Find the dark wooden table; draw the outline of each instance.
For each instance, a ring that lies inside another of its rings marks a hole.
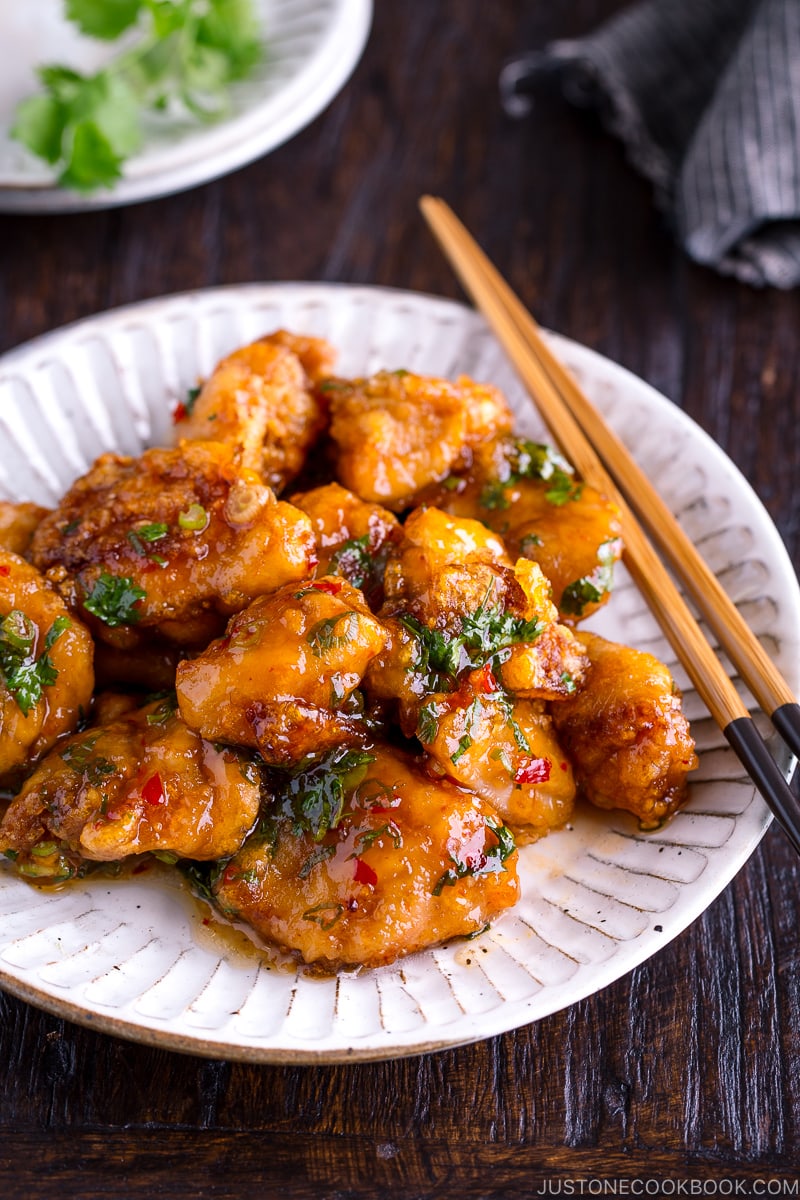
[[[194,1059],[119,1041],[55,1019],[0,993],[0,1194],[9,1197],[234,1197],[281,1194],[287,1197],[497,1197],[551,1193],[592,1194],[620,1179],[634,1194],[689,1193],[689,1184],[736,1194],[789,1194],[800,1157],[800,1014],[797,863],[782,834],[772,830],[734,882],[690,929],[629,976],[573,1007],[508,1035],[437,1055],[376,1064],[311,1068],[250,1066]],[[417,213],[417,197],[430,190],[450,200],[542,321],[632,369],[679,404],[724,447],[759,492],[797,562],[800,557],[800,294],[753,290],[691,265],[675,247],[645,185],[593,119],[550,97],[523,123],[510,122],[499,109],[498,69],[513,52],[587,29],[620,6],[619,0],[404,0],[377,0],[372,38],[352,80],[321,117],[284,147],[230,177],[172,198],[85,216],[0,218],[0,350],[107,307],[188,288],[255,280],[326,280],[402,286],[455,297],[460,293]]]

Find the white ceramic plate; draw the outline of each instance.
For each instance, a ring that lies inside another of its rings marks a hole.
[[[297,133],[324,109],[348,79],[364,48],[372,18],[372,0],[255,0],[267,52],[250,77],[231,88],[231,115],[211,126],[175,116],[151,118],[146,125],[144,149],[126,164],[123,178],[114,189],[84,196],[55,187],[53,170],[8,136],[18,101],[39,90],[35,69],[43,63],[63,62],[83,71],[97,70],[117,49],[83,37],[63,18],[63,0],[26,0],[19,4],[0,4],[0,44],[4,57],[0,78],[0,212],[72,211],[121,205],[167,195],[219,177],[267,153]]]
[[[592,624],[609,637],[649,649],[669,663],[683,688],[701,759],[688,806],[661,831],[644,836],[626,815],[579,811],[573,826],[521,851],[522,901],[477,940],[456,942],[376,971],[346,972],[325,980],[249,951],[202,920],[203,912],[181,887],[152,872],[123,881],[88,880],[54,893],[34,889],[0,866],[0,985],[35,1005],[126,1038],[210,1056],[263,1061],[309,1062],[393,1057],[447,1047],[501,1033],[549,1014],[611,983],[663,947],[707,907],[752,853],[769,822],[769,813],[706,713],[629,579],[621,571],[615,596]],[[134,453],[167,437],[173,407],[220,356],[253,337],[281,326],[327,337],[339,348],[344,375],[402,367],[446,375],[462,372],[503,386],[529,432],[543,431],[498,345],[476,313],[451,302],[404,292],[330,285],[251,285],[186,294],[121,309],[50,334],[11,353],[0,364],[0,495],[49,503],[104,449]],[[575,343],[553,337],[553,344],[635,453],[795,690],[800,682],[800,593],[788,556],[772,523],[747,483],[716,445],[680,411],[633,375]]]

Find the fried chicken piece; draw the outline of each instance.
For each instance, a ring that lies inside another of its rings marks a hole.
[[[0,500],[0,550],[7,550],[24,557],[36,529],[49,510],[33,503],[16,503]]]
[[[403,536],[403,529],[394,515],[378,505],[366,502],[336,482],[291,496],[290,502],[310,516],[316,537],[318,563],[315,574],[321,576],[328,574],[341,575],[363,592],[373,608],[379,606],[383,598],[383,580],[388,552]]]
[[[617,505],[590,486],[575,479],[567,463],[546,446],[517,438],[502,438],[479,448],[472,467],[461,475],[448,478],[446,487],[431,488],[423,495],[424,500],[459,516],[478,519],[501,535],[512,557],[524,556],[538,563],[551,584],[560,619],[570,624],[583,620],[607,602],[613,586],[613,566],[622,554],[620,513]]]
[[[324,749],[362,737],[364,730],[359,708],[350,701],[369,663],[382,648],[386,635],[380,623],[370,612],[361,593],[340,577],[331,576],[302,585],[288,585],[271,595],[259,598],[231,620],[224,638],[211,644],[204,653],[178,666],[176,688],[181,711],[187,723],[210,739],[257,748],[268,763],[283,765],[294,763],[312,751]]]
[[[0,826],[0,851],[12,856],[22,875],[53,881],[80,873],[86,862],[113,861],[150,851],[198,860],[213,860],[236,853],[256,821],[261,797],[261,782],[258,768],[247,755],[233,749],[216,747],[187,728],[169,700],[157,702],[74,736],[43,760],[10,806]]]
[[[13,781],[26,765],[45,753],[58,739],[74,730],[82,714],[88,711],[94,686],[93,647],[89,632],[77,618],[69,614],[60,596],[47,584],[37,570],[19,556],[0,549],[0,782]]]
[[[390,556],[385,579],[386,601],[380,614],[388,634],[386,645],[367,670],[364,687],[375,700],[399,702],[399,722],[407,736],[415,731],[421,702],[428,693],[454,690],[459,673],[490,663],[504,689],[523,699],[555,699],[568,695],[582,677],[588,658],[570,630],[556,622],[557,613],[550,597],[550,586],[537,565],[521,558],[512,569],[501,540],[474,521],[450,517],[433,508],[413,512],[404,526],[404,540]]]
[[[182,439],[223,441],[235,448],[238,465],[256,471],[269,486],[279,493],[302,469],[308,450],[326,425],[326,410],[311,383],[321,371],[330,372],[336,353],[321,339],[303,338],[280,331],[235,351],[220,362],[203,385],[192,406],[191,413],[177,423],[177,432]]]
[[[644,828],[655,828],[678,808],[686,798],[686,775],[698,765],[689,725],[681,709],[680,695],[667,668],[655,656],[582,632],[578,637],[588,651],[591,667],[582,686],[566,701],[551,707],[555,728],[573,763],[580,791],[596,806],[605,809],[625,808],[637,816]]]
[[[384,585],[387,604],[410,599],[421,600],[430,592],[441,571],[455,565],[484,563],[511,566],[511,561],[502,540],[478,521],[467,518],[455,518],[435,507],[415,509],[403,524],[403,539],[392,551],[386,566]]]
[[[317,385],[332,375],[336,363],[337,353],[333,346],[325,339],[306,335],[300,335],[281,329],[263,337],[261,341],[285,347],[298,357],[311,383]]]
[[[429,757],[428,768],[434,775],[446,776],[490,803],[518,839],[529,842],[566,823],[572,813],[576,788],[571,767],[557,741],[550,717],[545,713],[542,701],[513,700],[503,692],[489,666],[462,676],[456,691],[431,695],[420,707],[416,732]]]
[[[420,489],[445,478],[454,467],[466,463],[472,447],[482,440],[511,429],[512,415],[500,391],[461,376],[455,383],[402,371],[382,371],[367,379],[334,380],[324,385],[331,404],[331,435],[337,447],[337,474],[343,484],[363,498],[398,512],[409,506]]]
[[[314,536],[308,516],[280,500],[250,472],[237,467],[231,447],[211,442],[184,442],[176,449],[150,449],[137,459],[106,453],[68,492],[59,506],[38,528],[31,547],[32,558],[99,639],[121,650],[136,649],[155,637],[179,647],[201,647],[223,630],[226,618],[246,605],[255,597],[308,574],[315,560]]]
[[[405,752],[386,746],[375,746],[358,754],[330,758],[317,768],[291,777],[289,786],[277,794],[269,817],[220,874],[214,890],[222,910],[247,922],[263,937],[331,969],[342,963],[379,966],[452,937],[473,933],[519,899],[513,840],[486,804],[446,780],[434,781]],[[340,784],[341,806],[329,822],[307,817],[316,810],[310,800],[324,778]]]

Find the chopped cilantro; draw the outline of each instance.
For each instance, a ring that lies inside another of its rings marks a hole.
[[[303,920],[317,923],[324,931],[328,931],[338,922],[344,911],[344,905],[340,903],[335,904],[323,902],[305,911],[302,916]]]
[[[151,712],[147,714],[146,723],[151,726],[164,724],[175,715],[177,708],[177,698],[175,693],[170,693],[159,702],[156,708]]]
[[[357,848],[356,853],[349,858],[363,853],[374,845],[374,843],[385,836],[391,839],[395,849],[401,848],[403,844],[402,833],[394,822],[390,820],[379,827],[360,831],[354,838],[354,844]]]
[[[431,629],[410,614],[401,614],[398,619],[416,637],[419,648],[415,667],[428,675],[428,682],[433,690],[442,690],[442,682],[437,676],[453,677],[465,669],[477,669],[494,660],[507,648],[518,643],[536,641],[543,627],[536,619],[526,620],[489,605],[494,584],[491,584],[478,610],[463,616],[460,634],[449,637],[439,630]]]
[[[486,817],[486,824],[498,840],[496,846],[485,850],[478,859],[468,862],[451,853],[450,857],[454,865],[443,874],[434,886],[432,894],[438,897],[445,886],[452,886],[461,879],[467,877],[477,877],[502,872],[506,861],[516,848],[513,835],[509,828],[490,817]]]
[[[345,813],[345,805],[348,793],[359,784],[364,777],[368,764],[374,761],[374,756],[366,751],[339,748],[320,759],[309,756],[289,773],[284,785],[281,812],[291,820],[294,834],[298,836],[309,833],[316,842],[320,842],[328,831],[337,828]]]
[[[582,485],[574,480],[571,475],[557,467],[551,478],[551,483],[545,495],[548,502],[556,506],[562,506],[567,503],[579,499],[582,491]]]
[[[612,538],[601,543],[597,551],[598,565],[592,573],[573,582],[564,589],[559,606],[563,613],[574,616],[582,616],[587,605],[599,603],[613,588],[613,569],[618,541]]]
[[[329,650],[342,647],[354,639],[358,632],[358,614],[352,611],[347,611],[317,622],[308,633],[306,638],[315,656],[321,657]],[[339,633],[334,632],[338,627]]]
[[[506,494],[506,490],[510,483],[495,479],[486,484],[482,489],[479,496],[479,503],[482,508],[489,510],[507,510],[511,503]]]
[[[141,614],[135,606],[138,602],[146,597],[146,591],[134,584],[133,578],[116,576],[104,571],[95,582],[91,591],[84,601],[84,608],[110,627],[114,627],[124,624],[133,624],[139,621]]]
[[[313,869],[335,853],[336,846],[331,844],[327,844],[318,847],[303,863],[298,872],[298,878],[302,879],[306,879]]]
[[[543,545],[542,537],[535,533],[528,533],[523,536],[520,542],[519,550],[521,555],[526,556],[530,556],[536,547]]]
[[[437,736],[440,717],[448,710],[448,706],[444,703],[429,699],[420,709],[416,731],[416,735],[423,744],[428,745],[432,744]]]
[[[369,551],[369,534],[361,537],[348,539],[337,548],[330,561],[329,573],[343,576],[355,587],[362,589],[367,582],[373,567],[373,563]]]
[[[97,732],[79,742],[72,742],[60,751],[60,758],[75,772],[83,776],[88,783],[93,786],[100,786],[106,778],[117,773],[117,766],[109,760],[99,755],[94,755],[94,748],[101,735]]]
[[[465,713],[465,731],[459,741],[456,751],[449,757],[454,765],[473,744],[473,735],[476,722],[480,720],[483,710],[480,698],[476,697],[470,704]]]
[[[51,625],[45,638],[44,651],[39,657],[35,658],[35,648],[37,629],[33,622],[20,610],[14,609],[0,622],[0,673],[4,677],[7,690],[12,693],[23,716],[27,717],[30,711],[41,699],[44,688],[54,686],[59,673],[54,666],[48,653],[56,641],[71,623],[68,617],[60,616]]]

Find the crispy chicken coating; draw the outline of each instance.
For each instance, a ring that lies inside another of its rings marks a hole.
[[[608,601],[613,585],[613,566],[622,554],[621,528],[618,506],[588,485],[575,480],[568,465],[546,446],[516,438],[501,438],[480,448],[469,471],[447,479],[447,486],[428,490],[423,499],[454,514],[478,519],[501,535],[512,557],[522,555],[538,563],[551,584],[561,620],[572,624],[584,619]]]
[[[698,763],[688,723],[681,710],[680,697],[668,669],[651,654],[607,641],[596,635],[580,633],[579,638],[589,652],[591,666],[584,683],[569,699],[551,708],[555,727],[574,765],[580,791],[596,806],[604,809],[625,808],[636,815],[644,828],[655,828],[686,800],[686,776]]]
[[[388,552],[403,536],[403,529],[394,515],[378,505],[364,501],[336,482],[291,496],[290,501],[310,517],[316,538],[318,563],[315,574],[321,576],[328,574],[341,575],[364,593],[373,608],[379,606],[383,597],[383,579]]]
[[[421,702],[428,693],[455,690],[455,678],[462,672],[489,664],[504,689],[523,699],[557,699],[570,693],[581,679],[587,663],[586,652],[570,630],[556,622],[557,611],[550,598],[550,587],[537,564],[521,558],[512,568],[501,540],[475,521],[450,517],[435,508],[414,510],[404,527],[404,540],[389,558],[385,581],[386,601],[381,613],[388,635],[386,645],[368,669],[364,685],[374,700],[399,702],[399,722],[407,736],[415,732]]]
[[[341,577],[329,576],[300,586],[290,585],[257,600],[231,620],[224,638],[215,642],[203,653],[178,665],[177,694],[184,720],[207,738],[257,748],[268,763],[284,765],[297,762],[308,753],[358,739],[364,732],[360,711],[350,700],[372,658],[382,649],[387,634],[367,606],[362,594]]]
[[[214,890],[223,910],[249,923],[264,937],[299,954],[304,960],[333,968],[340,964],[381,965],[449,938],[474,932],[519,898],[513,840],[485,803],[446,780],[434,781],[420,769],[409,755],[387,746],[376,746],[345,759],[328,760],[325,774],[338,782],[340,807],[332,819],[318,820],[320,776],[312,770],[292,778],[290,787],[278,793],[269,816],[220,874]]]
[[[453,468],[468,461],[472,447],[482,440],[511,430],[512,417],[506,401],[497,389],[462,377],[454,383],[441,379],[421,376],[404,371],[382,371],[367,379],[333,380],[324,386],[331,402],[331,435],[337,447],[337,474],[341,482],[364,499],[379,503],[396,512],[409,506],[420,489],[445,478]]]
[[[552,829],[562,827],[572,814],[576,789],[571,766],[557,742],[551,721],[541,701],[513,700],[503,692],[488,665],[461,678],[456,692],[435,694],[427,698],[420,708],[416,732],[429,756],[428,769],[435,775],[445,775],[488,801],[514,832],[517,840],[533,841]]]
[[[317,385],[332,375],[336,364],[337,353],[333,346],[325,339],[306,335],[301,335],[281,329],[263,337],[262,341],[285,347],[297,356],[312,384]]]
[[[309,574],[316,556],[310,519],[294,507],[276,499],[272,491],[235,464],[232,448],[216,442],[184,442],[176,449],[150,449],[137,459],[107,453],[69,490],[56,511],[43,520],[34,537],[31,557],[100,640],[123,650],[135,649],[156,637],[177,646],[200,647],[222,631],[227,617],[244,607],[255,597]]]
[[[53,881],[79,873],[86,861],[113,861],[150,851],[198,860],[211,860],[235,854],[257,819],[261,793],[260,773],[249,757],[233,749],[216,747],[186,727],[169,700],[156,702],[97,727],[77,734],[51,753],[39,765],[10,806],[0,826],[0,851],[12,856],[22,875]]]
[[[455,518],[435,507],[415,509],[403,524],[403,540],[392,550],[386,568],[384,586],[387,603],[413,598],[419,601],[430,593],[442,571],[452,566],[483,563],[511,566],[510,560],[503,542],[478,521],[467,518]],[[490,573],[483,572],[488,579]]]
[[[5,549],[21,556],[25,556],[36,528],[47,514],[49,510],[33,503],[16,503],[0,500],[0,550]]]
[[[321,339],[301,338],[280,331],[235,351],[220,362],[202,387],[190,409],[176,424],[178,434],[182,439],[223,441],[235,448],[238,464],[259,473],[265,483],[278,492],[301,471],[309,448],[324,428],[326,421],[325,409],[311,382],[322,371],[329,373],[335,358],[332,348]]]
[[[0,782],[10,782],[24,767],[47,751],[58,739],[74,730],[82,714],[89,711],[94,682],[92,641],[85,626],[68,612],[60,597],[31,565],[11,552],[0,550]]]

